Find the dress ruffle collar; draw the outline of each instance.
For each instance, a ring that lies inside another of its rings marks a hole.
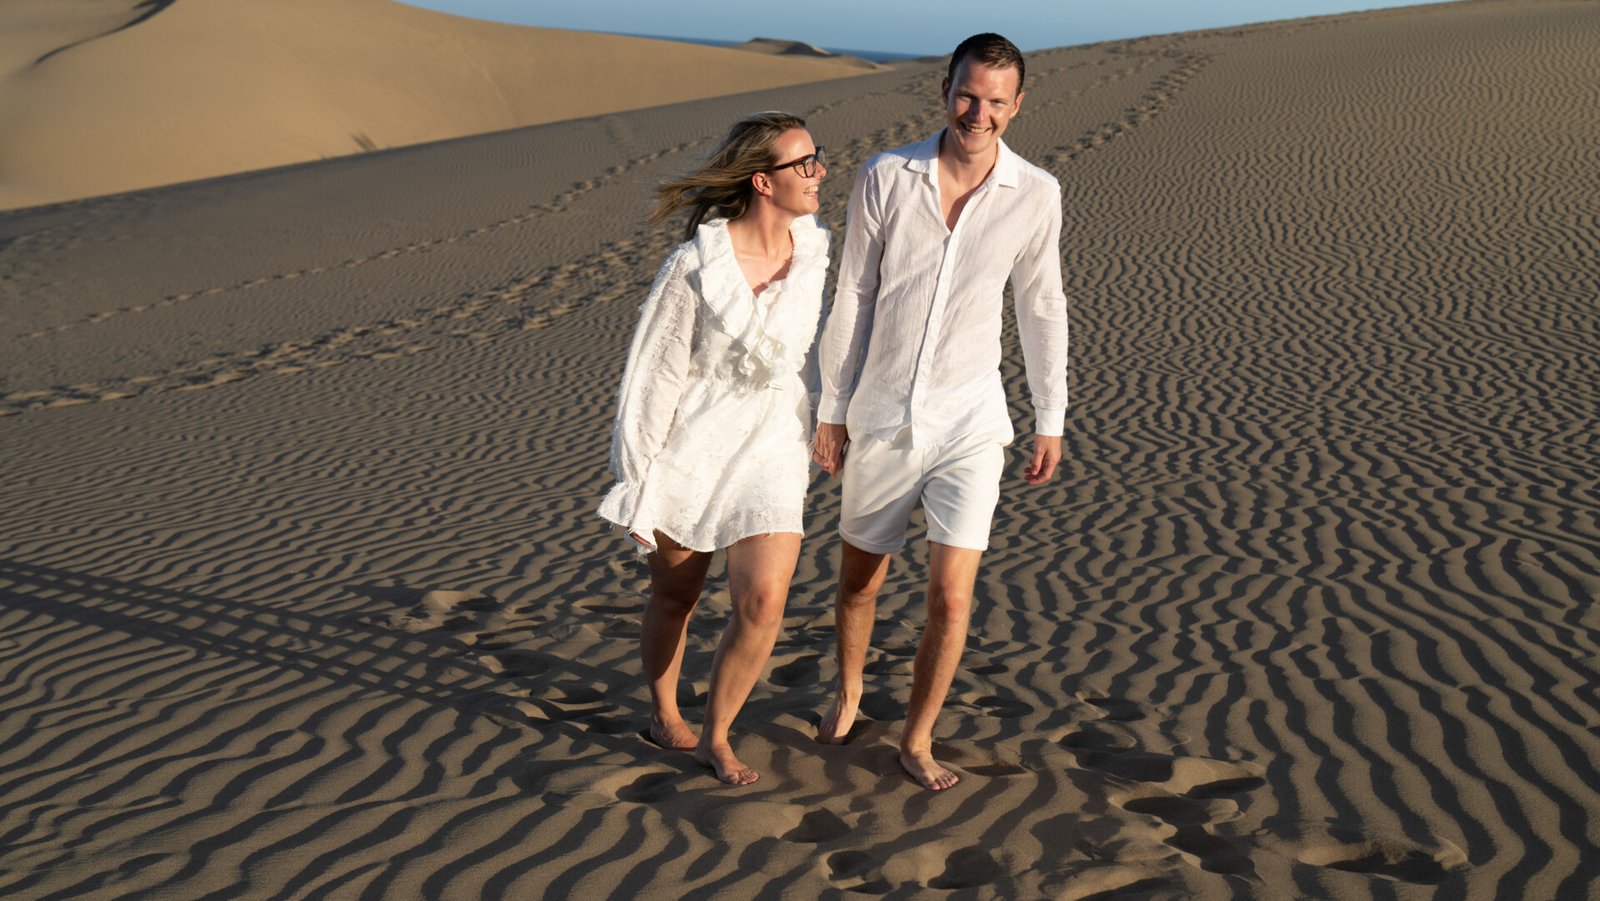
[[[738,263],[727,227],[728,220],[719,218],[700,224],[693,245],[700,259],[699,274],[702,299],[715,327],[731,339],[733,355],[726,361],[728,377],[752,390],[780,384],[798,371],[803,361],[794,358],[784,343],[768,335],[765,328],[765,316]],[[821,291],[819,282],[825,272],[829,233],[813,215],[796,218],[790,229],[795,248],[784,282],[798,289]]]
[[[738,265],[725,218],[717,218],[699,224],[693,243],[701,262],[699,269],[704,297],[720,314],[726,305],[742,298],[753,300],[755,296]],[[816,268],[817,257],[825,259],[828,247],[828,232],[812,214],[795,219],[790,230],[794,243],[794,251],[786,281]]]

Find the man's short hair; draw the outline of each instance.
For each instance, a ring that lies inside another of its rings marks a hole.
[[[961,42],[951,55],[947,76],[952,83],[957,69],[962,60],[969,58],[976,62],[998,69],[1013,67],[1018,71],[1018,92],[1021,92],[1025,74],[1025,61],[1019,49],[1005,37],[995,33],[981,33],[972,36]]]

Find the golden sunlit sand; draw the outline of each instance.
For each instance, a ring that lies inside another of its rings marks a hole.
[[[802,113],[834,162],[822,212],[839,242],[851,172],[874,151],[926,137],[940,126],[940,64],[921,64],[2,214],[0,220],[0,896],[11,898],[584,898],[787,897],[1581,899],[1600,892],[1600,491],[1596,409],[1600,167],[1592,88],[1600,79],[1600,3],[1505,0],[1410,8],[1030,53],[1027,99],[1006,140],[1061,179],[1073,353],[1064,471],[1043,490],[1022,485],[1025,443],[1014,449],[962,668],[936,736],[960,784],[935,796],[912,785],[895,762],[926,578],[920,546],[895,564],[880,604],[862,725],[844,747],[811,740],[831,679],[838,486],[818,476],[796,585],[772,665],[735,727],[735,749],[763,778],[739,789],[643,737],[649,708],[635,649],[646,571],[598,517],[615,391],[640,302],[678,230],[644,224],[652,183],[701,159],[739,115],[773,107]],[[31,145],[6,128],[3,179],[81,176],[66,160],[16,157],[19,146],[88,147],[94,113],[190,134],[238,167],[313,157],[437,137],[407,77],[464,90],[514,77],[448,61],[478,25],[373,3],[286,3],[271,14],[207,3],[176,3],[119,36],[193,43],[215,72],[293,73],[237,36],[253,27],[349,67],[264,98],[213,78],[193,87],[234,105],[222,137],[136,79],[91,96],[110,68],[6,88],[5,96],[72,107],[61,123],[30,120]],[[718,575],[691,629],[682,705],[697,723],[728,596]],[[1021,363],[1013,344],[1003,366],[1019,423],[1029,422]],[[330,83],[347,90],[300,134],[308,93]],[[451,128],[515,124],[488,106],[445,115]],[[731,50],[765,66],[839,64]],[[430,53],[412,21],[451,23]],[[25,43],[3,28],[9,60],[63,39]]]
[[[756,54],[676,42],[504,25],[436,13],[385,0],[275,0],[269,3],[204,0],[169,2],[14,0],[0,6],[0,209],[65,200],[635,108],[859,74],[876,66],[851,58]]]

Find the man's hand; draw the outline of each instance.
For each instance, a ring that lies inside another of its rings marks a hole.
[[[818,423],[812,444],[812,459],[833,477],[838,477],[842,469],[845,446],[849,439],[847,427],[843,424],[825,423]]]
[[[1034,438],[1032,459],[1023,473],[1028,484],[1037,485],[1042,484],[1052,479],[1061,458],[1062,436],[1046,436],[1036,435]]]

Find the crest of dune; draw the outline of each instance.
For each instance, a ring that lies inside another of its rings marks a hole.
[[[12,0],[0,6],[0,209],[103,194],[490,131],[862,73],[857,61],[753,53],[679,43],[481,22],[379,0]]]

